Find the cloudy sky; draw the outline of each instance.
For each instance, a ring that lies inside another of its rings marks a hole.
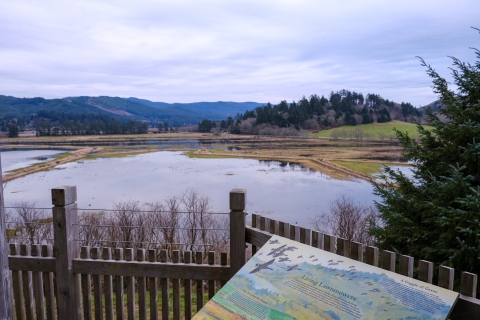
[[[407,101],[417,106],[432,102],[436,97],[431,88],[431,82],[416,56],[420,56],[449,80],[450,55],[472,64],[476,58],[470,47],[480,48],[480,33],[470,27],[480,27],[480,6],[478,0],[406,0],[398,1],[376,0],[274,0],[221,0],[188,1],[104,0],[58,1],[44,0],[14,1],[2,0],[0,6],[0,94],[21,97],[41,96],[47,98],[86,95],[133,96],[154,101],[175,102],[220,101],[252,101],[277,103],[282,100],[293,101],[312,94],[327,95],[333,90],[345,89],[365,93],[376,93],[398,102]]]

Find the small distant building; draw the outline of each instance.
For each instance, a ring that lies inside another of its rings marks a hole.
[[[150,134],[154,134],[159,133],[159,128],[148,128],[148,133]]]

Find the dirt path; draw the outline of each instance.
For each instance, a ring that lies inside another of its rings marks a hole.
[[[104,149],[100,147],[87,147],[89,148],[84,148],[73,151],[70,151],[71,155],[63,158],[50,161],[27,167],[14,172],[8,173],[2,176],[3,182],[7,182],[17,178],[21,177],[37,172],[52,168],[58,165],[63,164],[70,162],[75,161],[84,157],[91,153],[95,153],[99,152]]]

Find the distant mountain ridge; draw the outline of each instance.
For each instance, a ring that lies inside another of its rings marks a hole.
[[[96,97],[87,96],[73,97],[68,97],[60,99],[46,99],[38,97],[34,98],[19,98],[0,95],[0,116],[7,116],[11,117],[28,116],[36,113],[42,110],[67,113],[88,113],[109,115],[116,118],[129,118],[137,120],[157,120],[163,122],[167,122],[174,126],[190,125],[194,125],[200,122],[204,119],[222,120],[230,116],[234,117],[238,113],[242,113],[249,109],[264,105],[264,103],[248,102],[221,102],[172,103],[156,102],[132,97],[126,98],[102,96]]]

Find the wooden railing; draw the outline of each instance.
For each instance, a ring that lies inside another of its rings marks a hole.
[[[318,248],[407,276],[414,277],[414,257],[401,255],[397,258],[395,252],[381,251],[377,248],[271,219],[252,214],[252,226],[245,225],[245,190],[234,190],[230,191],[230,254],[221,251],[219,260],[214,252],[208,252],[206,258],[202,252],[150,249],[79,247],[78,221],[75,186],[52,189],[54,245],[10,244],[9,265],[11,272],[12,291],[15,319],[108,319],[190,319],[214,293],[246,263],[246,243],[250,245],[253,254],[275,234]],[[460,286],[460,298],[453,311],[450,319],[478,319],[480,314],[480,300],[476,299],[477,275],[463,271]],[[439,265],[438,285],[452,291],[454,287],[454,269]],[[418,279],[432,284],[434,264],[420,259],[418,263]]]
[[[410,277],[414,275],[414,258],[406,255],[400,255],[398,267],[395,252],[384,250],[380,252],[377,247],[369,246],[356,242],[300,227],[253,214],[252,219],[252,226],[246,226],[246,242],[252,245],[252,255],[260,247],[264,245],[273,235],[278,235],[321,249],[346,257]],[[449,319],[480,319],[480,300],[476,299],[478,275],[467,272],[461,272],[460,297]],[[451,290],[454,288],[454,268],[439,266],[438,286]],[[418,260],[418,280],[432,284],[434,263],[423,260]]]
[[[15,319],[108,319],[158,319],[159,315],[164,319],[189,319],[210,299],[223,284],[245,264],[245,190],[233,190],[230,194],[230,252],[239,252],[228,260],[228,253],[220,252],[220,263],[216,264],[215,252],[208,252],[206,257],[200,252],[184,251],[182,255],[179,250],[156,250],[88,247],[79,247],[79,239],[76,188],[70,186],[52,189],[54,245],[9,244],[9,267],[11,271],[12,293],[14,304]]]

